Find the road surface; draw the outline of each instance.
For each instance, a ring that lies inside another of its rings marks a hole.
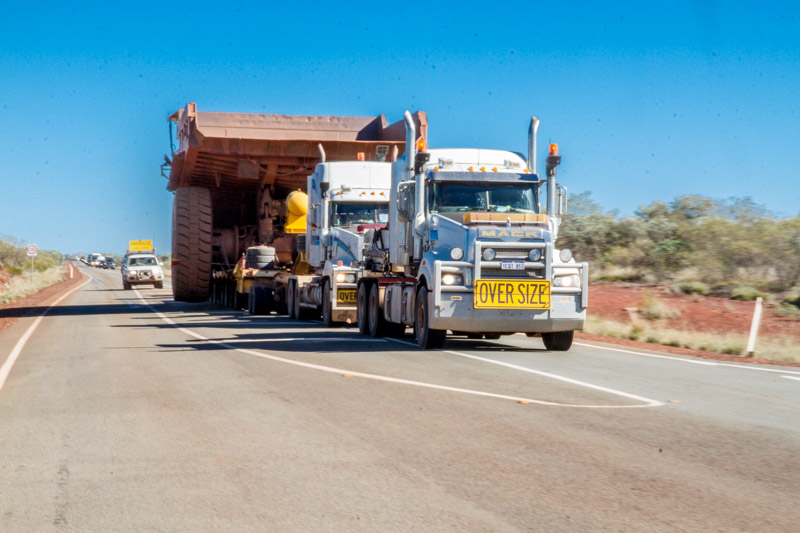
[[[513,335],[496,341],[449,340],[442,351],[418,351],[410,338],[377,340],[360,336],[355,328],[324,329],[318,322],[297,322],[281,316],[253,317],[212,305],[172,303],[169,288],[122,291],[118,273],[83,268],[93,279],[54,306],[32,331],[36,316],[23,317],[0,337],[0,388],[0,531],[346,531],[798,531],[800,516],[800,368],[727,363],[580,343],[567,353],[546,352],[540,340]]]

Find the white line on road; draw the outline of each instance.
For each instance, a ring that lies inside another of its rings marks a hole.
[[[784,375],[780,377],[782,377],[788,379],[800,381],[800,377],[797,377]]]
[[[600,386],[554,374],[508,363],[465,353],[442,349],[438,351],[505,367],[542,376],[576,385],[643,402],[651,406],[660,406],[665,404],[659,401],[624,392]],[[393,341],[405,344],[412,344],[405,341],[394,339],[388,339]]]
[[[618,409],[639,408],[660,406],[665,404],[654,400],[642,399],[645,403],[640,405],[598,405],[568,404],[507,395],[454,387],[423,382],[365,373],[315,364],[281,357],[263,352],[240,348],[228,343],[209,339],[193,331],[181,326],[143,300],[137,290],[135,290],[142,303],[166,323],[171,325],[188,336],[225,348],[261,358],[292,365],[341,375],[347,377],[358,377],[371,380],[460,393],[478,396],[509,400],[517,402],[560,407],[600,409]],[[559,378],[570,382],[569,378]]]
[[[89,278],[60,297],[42,312],[25,332],[15,345],[5,362],[0,369],[0,391],[2,390],[13,366],[28,341],[44,318],[52,308],[58,304],[68,296],[92,281],[94,279],[91,275],[86,274]]]
[[[720,367],[729,367],[747,370],[778,373],[785,374],[791,374],[800,376],[800,372],[746,365],[718,362],[702,361],[686,358],[660,355],[628,350],[575,342],[575,345],[583,346],[603,350],[619,352],[649,357],[667,359],[687,363]]]

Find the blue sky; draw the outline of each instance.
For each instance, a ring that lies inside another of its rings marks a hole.
[[[800,215],[800,8],[795,3],[675,2],[649,7],[641,3],[525,2],[492,3],[482,2],[253,2],[229,4],[199,2],[138,2],[115,8],[112,2],[4,3],[0,27],[0,233],[64,252],[123,252],[129,239],[153,238],[159,250],[169,251],[172,197],[158,168],[169,148],[168,114],[194,100],[200,110],[300,114],[385,115],[394,123],[406,109],[428,111],[430,147],[484,147],[525,152],[530,115],[540,116],[540,153],[548,140],[559,143],[563,159],[558,178],[574,193],[589,190],[603,209],[631,215],[638,206],[690,193],[719,198],[749,196],[782,217]]]

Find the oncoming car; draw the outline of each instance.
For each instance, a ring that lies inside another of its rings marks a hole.
[[[121,267],[123,288],[125,290],[130,290],[133,285],[150,284],[159,289],[163,287],[164,274],[160,263],[154,254],[130,254],[123,258]]]

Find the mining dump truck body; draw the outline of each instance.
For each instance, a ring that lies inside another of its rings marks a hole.
[[[294,190],[306,191],[307,179],[321,158],[321,147],[328,161],[349,160],[392,160],[403,153],[405,142],[404,125],[401,121],[388,126],[385,117],[313,116],[211,112],[198,111],[195,103],[189,103],[168,118],[177,125],[178,146],[165,166],[169,167],[168,189],[175,192],[173,215],[173,295],[177,301],[203,301],[208,298],[211,279],[216,270],[230,270],[248,247],[262,245],[273,247],[277,257],[276,268],[289,270],[297,250],[297,234],[288,229],[286,198]],[[427,117],[423,111],[413,114],[422,132],[427,132]]]

